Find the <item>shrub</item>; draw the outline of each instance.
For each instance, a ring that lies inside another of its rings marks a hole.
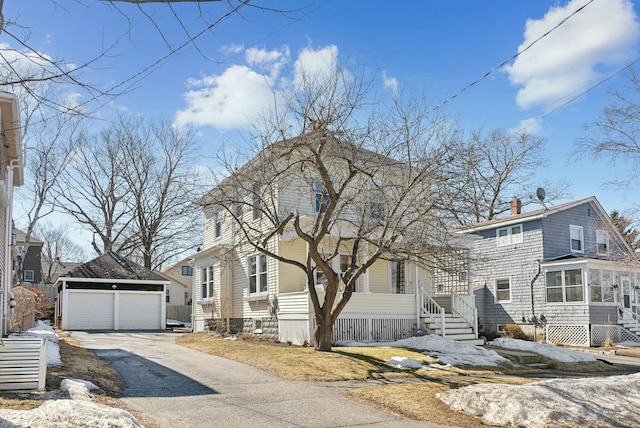
[[[527,339],[527,336],[523,333],[522,329],[519,325],[515,324],[505,324],[502,330],[502,337],[507,338]]]

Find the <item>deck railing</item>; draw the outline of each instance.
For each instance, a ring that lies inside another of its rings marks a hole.
[[[456,315],[465,320],[466,323],[473,329],[473,333],[478,337],[478,323],[477,308],[466,301],[462,296],[455,292],[451,292],[452,312]]]

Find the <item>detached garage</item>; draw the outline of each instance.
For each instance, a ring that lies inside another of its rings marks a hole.
[[[109,252],[80,266],[59,277],[57,282],[56,326],[66,330],[157,330],[164,329],[166,321],[166,288],[169,284],[168,280],[156,272],[147,269],[113,252]]]

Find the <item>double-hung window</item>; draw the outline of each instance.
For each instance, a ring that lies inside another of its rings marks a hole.
[[[369,211],[370,218],[378,222],[383,222],[386,216],[386,201],[385,196],[381,187],[377,185],[372,185],[370,188]]]
[[[344,279],[344,275],[352,266],[352,260],[353,260],[351,255],[347,255],[343,254],[340,257],[339,261],[340,265],[340,277]],[[353,289],[354,293],[359,291],[359,285],[357,280],[354,285]],[[345,285],[347,284],[342,280]]]
[[[404,260],[395,260],[390,262],[391,284],[391,292],[395,294],[406,294],[406,264]]]
[[[222,214],[221,210],[217,210],[214,214],[214,238],[220,238],[222,234]]]
[[[515,225],[497,229],[496,233],[497,241],[497,246],[501,246],[523,242],[523,232],[522,225]]]
[[[167,288],[166,287],[165,294],[166,303],[170,303],[170,290],[171,289]]]
[[[314,182],[314,213],[319,214],[326,212],[328,206],[330,201],[329,195],[324,186],[322,182]]]
[[[496,279],[495,284],[495,294],[496,302],[511,302],[511,297],[510,290],[511,292],[510,282],[510,278],[504,278],[500,279]]]
[[[607,255],[609,252],[609,238],[607,232],[600,230],[596,230],[596,238],[597,250],[597,254],[602,255]]]
[[[23,273],[24,279],[24,281],[29,283],[34,282],[35,278],[35,271],[33,270],[24,270],[24,275]]]
[[[193,274],[193,268],[190,266],[189,266],[186,265],[181,267],[182,271],[182,276],[192,276]]]
[[[249,283],[249,295],[258,294],[263,294],[267,292],[267,257],[263,253],[248,257]]]
[[[260,219],[262,216],[262,194],[261,187],[259,183],[255,183],[252,188],[252,211],[254,220]]]
[[[214,299],[214,271],[213,266],[209,266],[201,269],[201,296],[203,300],[208,299]]]
[[[545,276],[546,282],[546,295],[548,303],[579,303],[584,301],[584,292],[582,276],[582,269],[572,269],[570,270],[564,270],[547,272]]]
[[[583,228],[579,226],[570,225],[570,247],[572,252],[584,252]]]
[[[612,271],[597,269],[589,269],[589,273],[588,277],[589,281],[588,284],[590,292],[590,302],[595,303],[614,303],[613,273]]]

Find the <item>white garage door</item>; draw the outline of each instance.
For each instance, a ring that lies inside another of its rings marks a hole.
[[[162,312],[162,301],[164,295],[157,293],[137,293],[123,292],[119,294],[119,307],[118,328],[123,330],[130,329],[163,329]]]
[[[115,293],[104,293],[73,291],[69,290],[68,295],[68,309],[66,327],[71,330],[109,330],[114,329],[114,301]]]

